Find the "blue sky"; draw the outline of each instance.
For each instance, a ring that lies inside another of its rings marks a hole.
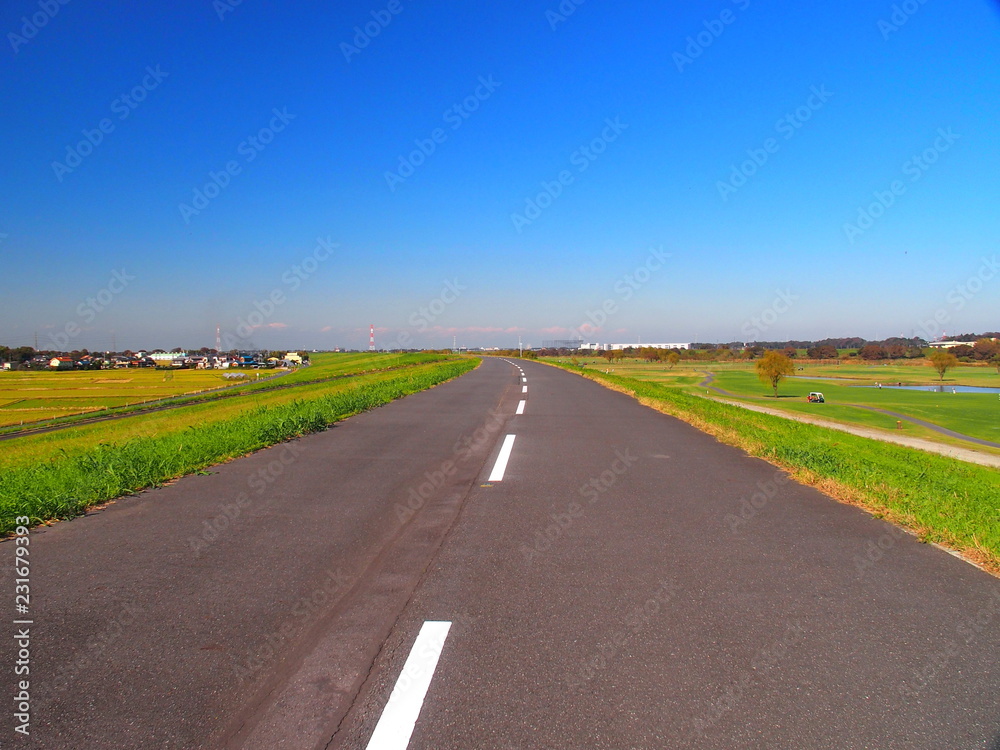
[[[692,4],[574,2],[464,3],[185,0],[165,5],[12,0],[0,10],[3,179],[0,183],[0,261],[4,283],[0,343],[71,348],[213,346],[217,324],[232,341],[270,347],[366,347],[371,322],[382,346],[511,345],[582,336],[593,341],[718,341],[955,333],[999,329],[1000,193],[1000,9],[988,0],[777,5],[756,0],[722,0]]]

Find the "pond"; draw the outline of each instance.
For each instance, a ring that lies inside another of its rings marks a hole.
[[[943,384],[931,385],[893,385],[883,384],[880,388],[887,389],[920,391],[942,393],[1000,393],[1000,387],[985,387]],[[855,387],[876,388],[880,386],[870,385]]]

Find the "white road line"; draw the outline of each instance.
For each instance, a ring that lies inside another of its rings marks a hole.
[[[526,402],[525,400],[521,400],[516,410],[516,415],[522,415],[524,412]]]
[[[488,479],[490,482],[503,480],[507,464],[509,460],[515,437],[515,435],[509,434],[505,438],[494,467]]]
[[[411,650],[373,734],[367,746],[367,750],[406,750],[451,625],[449,621],[425,621]]]
[[[527,387],[525,384],[522,388],[522,393],[527,393]]]
[[[522,380],[523,383],[526,383],[527,381],[526,377],[523,377]]]

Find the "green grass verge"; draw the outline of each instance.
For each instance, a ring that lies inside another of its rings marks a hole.
[[[32,524],[75,516],[90,507],[248,453],[296,437],[325,429],[329,424],[449,380],[477,367],[479,361],[471,358],[430,366],[420,372],[370,382],[368,376],[359,376],[354,385],[338,392],[276,405],[257,407],[225,420],[171,434],[138,437],[119,443],[99,444],[79,454],[62,456],[41,464],[11,468],[0,475],[0,533],[8,533],[16,527],[15,518],[29,516]]]
[[[636,397],[644,403],[689,422],[720,439],[790,471],[797,480],[814,485],[842,501],[861,506],[876,515],[915,531],[922,540],[937,542],[957,550],[994,572],[1000,572],[1000,471],[901,446],[755,412],[705,398],[669,386],[562,365],[568,369]]]

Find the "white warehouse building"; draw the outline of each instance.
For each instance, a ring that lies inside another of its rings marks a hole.
[[[691,348],[691,343],[614,343],[610,344],[588,343],[582,343],[579,348],[597,351],[609,351],[622,350],[628,348],[681,349],[687,350]]]

